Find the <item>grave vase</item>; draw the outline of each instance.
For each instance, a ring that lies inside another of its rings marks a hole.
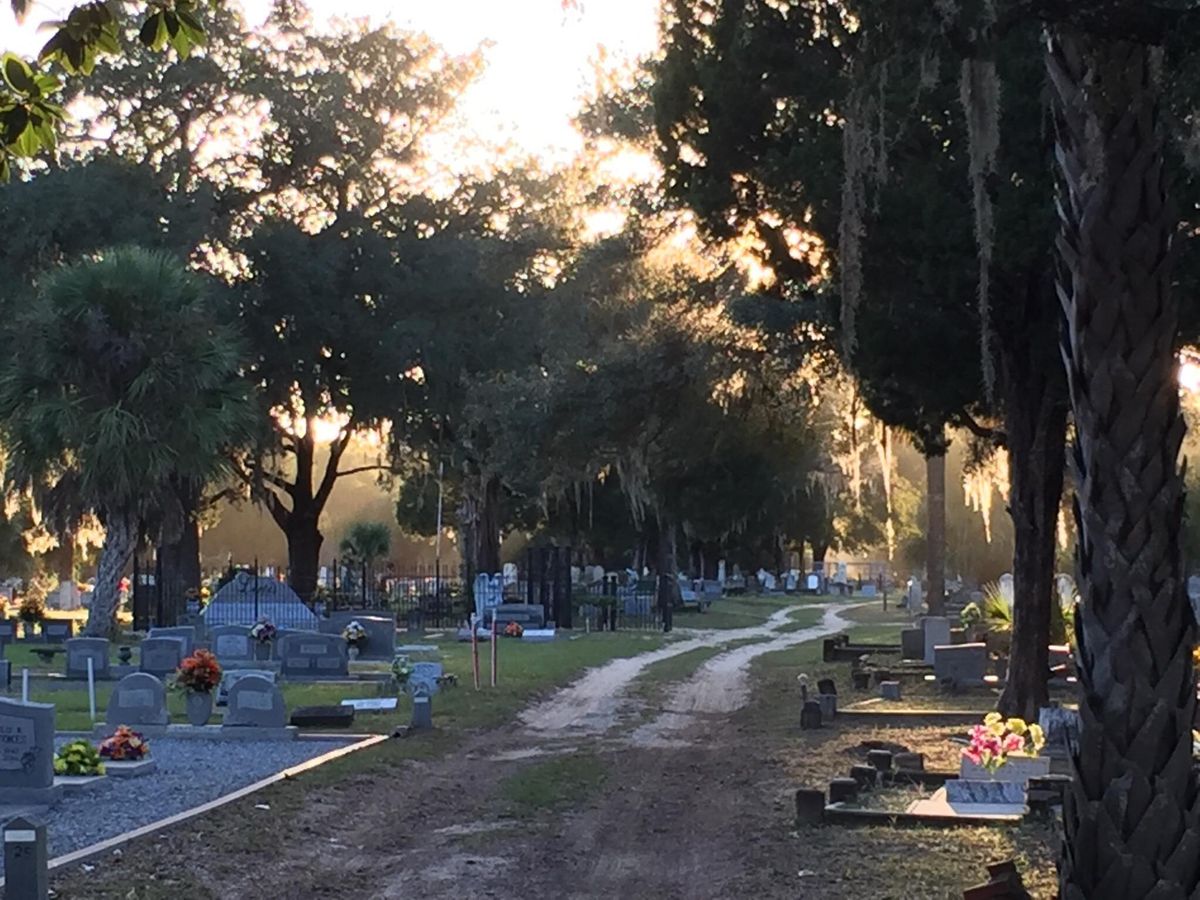
[[[348,645],[348,657],[350,661],[358,660],[360,651],[358,645],[353,643]]]
[[[207,724],[212,714],[214,698],[212,692],[189,691],[186,696],[186,713],[189,724],[193,726],[202,726]]]

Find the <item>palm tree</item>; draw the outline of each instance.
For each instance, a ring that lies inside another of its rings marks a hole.
[[[175,483],[180,479],[208,480],[221,472],[227,446],[242,435],[248,423],[246,398],[238,377],[240,347],[235,335],[215,320],[200,281],[170,255],[134,248],[111,251],[50,274],[15,327],[9,357],[0,378],[0,427],[8,454],[6,477],[11,488],[30,489],[43,507],[56,510],[64,522],[85,511],[94,511],[106,528],[86,634],[106,637],[114,632],[119,582],[141,534],[182,525]]]
[[[363,564],[369,568],[378,560],[387,556],[390,550],[391,531],[385,523],[361,521],[352,523],[340,545],[340,550],[346,558]]]
[[[1076,428],[1078,559],[1082,601],[1076,625],[1080,668],[1081,737],[1072,754],[1076,776],[1065,805],[1065,843],[1060,874],[1063,898],[1192,897],[1200,883],[1200,808],[1193,770],[1191,727],[1197,699],[1191,658],[1194,623],[1185,592],[1181,554],[1182,479],[1178,459],[1184,427],[1180,414],[1174,353],[1178,309],[1168,282],[1175,221],[1167,196],[1160,111],[1161,50],[1147,43],[1098,36],[1061,25],[1052,32],[1046,58],[1055,105],[1059,162],[1060,256],[1059,288],[1066,321],[1064,351]]]

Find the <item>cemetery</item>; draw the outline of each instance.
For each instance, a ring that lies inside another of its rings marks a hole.
[[[900,898],[1158,900],[1200,897],[1200,82],[1200,0],[437,0],[0,0],[0,822],[7,898],[678,897],[688,900]]]

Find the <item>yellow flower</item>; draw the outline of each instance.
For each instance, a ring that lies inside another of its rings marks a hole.
[[[994,737],[1002,737],[1005,733],[1005,723],[1002,721],[997,721],[988,725],[988,730]]]
[[[1006,721],[1006,726],[1008,730],[1016,734],[1021,735],[1025,734],[1027,730],[1027,726],[1024,720],[1019,718],[1011,718]]]
[[[1002,717],[1000,713],[996,712],[990,712],[985,716],[984,723],[985,725],[990,726],[1002,721]]]
[[[1029,732],[1035,751],[1040,751],[1045,743],[1045,739],[1043,730],[1039,724],[1034,724],[1029,726]]]

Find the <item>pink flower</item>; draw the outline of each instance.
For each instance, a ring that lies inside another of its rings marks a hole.
[[[980,767],[983,763],[983,758],[979,750],[972,746],[962,751],[964,757],[968,759],[973,764]]]
[[[1010,733],[1004,738],[1003,748],[1006,753],[1015,753],[1024,750],[1025,742],[1023,736]]]

